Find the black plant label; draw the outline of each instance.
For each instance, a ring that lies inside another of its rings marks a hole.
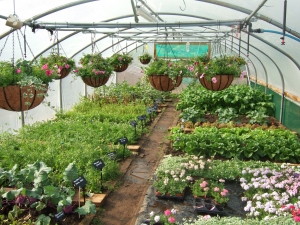
[[[82,188],[86,186],[87,182],[85,178],[82,176],[79,177],[73,181],[73,183],[75,187],[75,188],[82,187]]]
[[[54,215],[56,221],[60,221],[64,219],[66,216],[64,212],[62,211]]]
[[[121,138],[119,138],[119,143],[123,145],[126,145],[128,143],[128,139],[125,137]]]
[[[93,162],[93,166],[97,169],[101,170],[105,165],[104,161],[101,159],[99,159]]]

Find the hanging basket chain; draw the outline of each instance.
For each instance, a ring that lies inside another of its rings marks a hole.
[[[20,31],[21,33],[24,37],[24,42],[25,42],[33,57],[35,60],[35,57],[32,50],[31,49],[25,37],[25,30],[24,32],[24,36],[21,30]],[[26,55],[26,52],[25,53]],[[25,57],[26,57],[26,56],[25,55]]]
[[[17,36],[20,48],[20,49],[22,56],[22,57],[24,61],[24,56],[21,44],[18,32],[17,30]]]
[[[14,67],[14,33],[13,31],[13,36],[12,45],[13,43],[12,48],[12,55],[13,53],[12,62],[12,67]]]

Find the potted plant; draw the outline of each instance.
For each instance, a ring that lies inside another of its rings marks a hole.
[[[42,69],[48,74],[54,74],[56,77],[56,79],[62,79],[66,77],[70,73],[73,68],[74,70],[76,66],[74,60],[61,55],[53,51],[48,57],[45,57],[41,56],[40,59],[40,64],[42,65]]]
[[[147,64],[151,61],[152,57],[148,52],[145,52],[145,53],[139,56],[138,58],[142,64]]]
[[[196,73],[199,78],[200,82],[206,89],[214,91],[218,91],[223,90],[229,87],[233,81],[234,77],[243,77],[246,73],[241,71],[241,66],[246,64],[245,60],[241,57],[228,56],[224,55],[222,56],[213,58],[207,63],[200,62],[195,65],[196,69],[195,68]]]
[[[81,67],[79,67],[74,71],[76,76],[77,76],[81,77],[84,83],[92,87],[98,87],[103,85],[106,84],[109,79],[109,78],[113,71],[113,68],[109,62],[109,60],[104,58],[99,54],[95,53],[97,54],[90,55],[92,54],[87,54],[83,56],[80,60]]]
[[[109,59],[109,63],[114,67],[114,71],[117,72],[121,72],[125,71],[128,67],[128,65],[132,62],[133,58],[127,53],[114,53]]]
[[[173,61],[162,59],[155,59],[154,61],[150,63],[148,67],[142,68],[143,71],[148,78],[150,82],[151,85],[156,89],[160,91],[172,91],[175,87],[180,85],[182,81],[182,77],[185,76],[189,76],[194,69],[193,65],[189,66],[187,61],[180,60],[178,61]]]
[[[38,64],[34,63],[31,64],[29,61],[18,59],[15,65],[8,61],[0,61],[0,108],[5,109],[11,111],[23,111],[31,109],[39,105],[43,100],[47,92],[47,87],[49,83],[53,81],[55,75],[51,74],[45,74],[45,73]]]

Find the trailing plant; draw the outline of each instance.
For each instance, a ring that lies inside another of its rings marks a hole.
[[[79,67],[74,71],[76,76],[83,77],[91,77],[95,78],[100,77],[109,77],[112,73],[114,68],[111,66],[109,60],[102,57],[101,54],[95,53],[97,54],[87,54],[83,56],[80,60],[81,67]]]
[[[144,53],[138,57],[138,59],[144,61],[153,59],[152,58],[152,56],[147,52]]]
[[[53,49],[51,53],[46,57],[41,56],[39,60],[39,65],[40,63],[41,69],[45,72],[47,76],[53,75],[57,78],[61,76],[60,72],[64,69],[70,71],[74,69],[75,69],[76,65],[74,60],[70,58],[64,57],[66,56],[61,55]]]
[[[196,64],[196,70],[195,68],[196,73],[200,78],[200,79],[204,77],[206,80],[216,82],[216,75],[232,75],[238,77],[242,76],[242,77],[246,74],[241,72],[241,65],[245,65],[245,60],[241,60],[241,57],[237,58],[237,57],[222,55],[224,56],[217,57],[210,59],[207,63],[205,62],[200,62]]]
[[[122,52],[124,53],[116,53],[111,56],[108,60],[108,61],[112,67],[119,67],[123,65],[129,64],[131,63],[133,59],[132,56],[131,57],[128,53]]]

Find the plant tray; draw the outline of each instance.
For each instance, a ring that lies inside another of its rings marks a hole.
[[[162,195],[156,193],[156,197],[159,199],[174,200],[182,200],[183,202],[185,195],[185,191],[182,191],[184,192],[180,195],[176,195],[176,196],[166,194]]]
[[[226,214],[222,205],[218,204],[216,204],[216,202],[210,199],[200,198],[195,198],[194,210],[198,213],[212,214],[219,215],[226,215]]]

